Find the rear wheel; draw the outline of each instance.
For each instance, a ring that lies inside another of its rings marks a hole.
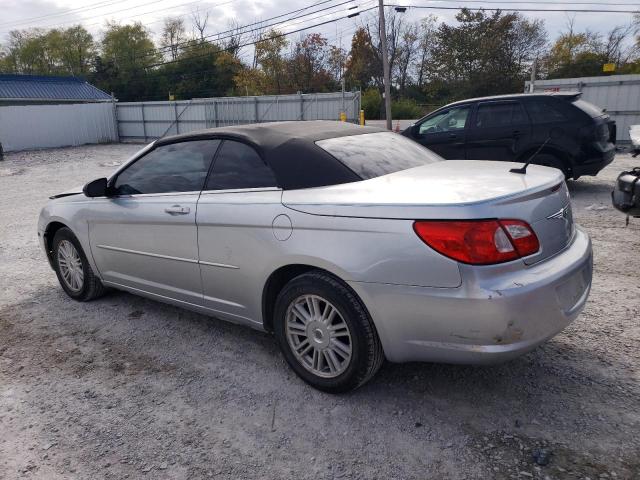
[[[535,156],[532,162],[533,164],[551,167],[561,170],[564,174],[566,179],[571,178],[572,174],[563,161],[554,155],[542,153]]]
[[[314,272],[301,275],[290,281],[283,289],[276,300],[274,324],[275,336],[286,360],[291,367],[304,381],[321,390],[333,393],[345,392],[361,386],[374,376],[382,364],[384,356],[381,344],[370,317],[358,297],[344,284],[332,276],[322,272]]]
[[[55,270],[59,281],[65,292],[72,298],[79,301],[87,301],[95,299],[104,294],[105,289],[100,280],[93,272],[79,242],[70,229],[65,227],[58,230],[54,236],[52,248],[52,254]]]

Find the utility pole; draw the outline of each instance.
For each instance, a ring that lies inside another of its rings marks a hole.
[[[537,55],[532,64],[531,73],[530,83],[529,88],[529,93],[534,93],[535,89],[535,82],[536,76],[537,62],[538,58]]]
[[[385,107],[386,128],[392,131],[391,104],[390,81],[390,76],[387,45],[384,8],[384,0],[379,0],[379,26],[380,30],[379,32],[381,43],[382,54],[383,72],[384,95]]]

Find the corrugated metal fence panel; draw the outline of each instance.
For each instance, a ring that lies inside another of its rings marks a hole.
[[[635,74],[631,75],[619,75],[596,77],[586,77],[565,79],[537,80],[534,86],[536,92],[551,91],[581,91],[584,100],[605,109],[616,122],[617,128],[617,141],[624,143],[629,142],[629,125],[640,124],[640,75]],[[530,82],[526,81],[524,91],[528,92]]]
[[[114,107],[112,103],[94,103],[93,104],[6,106],[0,107],[0,141],[5,151],[15,151],[31,149],[59,147],[96,143],[106,143],[118,141],[118,137],[114,120]]]
[[[357,122],[360,108],[360,92],[304,94],[240,97],[229,97],[194,99],[190,101],[162,102],[134,102],[117,104],[117,117],[120,137],[124,139],[138,139],[149,140],[169,135],[203,129],[232,125],[292,120],[338,120],[341,111],[346,111],[348,121]]]

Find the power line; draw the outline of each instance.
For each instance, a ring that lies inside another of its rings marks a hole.
[[[470,8],[463,5],[457,7],[435,6],[405,5],[385,4],[386,7],[423,9],[442,10],[460,10],[463,8],[473,11],[497,11],[520,12],[553,12],[576,13],[619,13],[634,14],[639,12],[640,8],[636,10],[616,10],[594,9],[548,9],[526,8],[486,8],[482,7],[478,8]],[[530,2],[534,4],[538,2]]]
[[[129,18],[151,14],[156,12],[169,10],[182,7],[193,4],[200,3],[205,0],[196,0],[160,9],[158,9],[128,16]],[[155,0],[150,2],[121,9],[116,10],[102,14],[104,17],[111,15],[132,10],[153,4],[160,3],[166,0]],[[74,21],[68,21],[59,23],[38,26],[35,28],[47,28],[49,29],[71,24],[77,24],[82,22]],[[96,22],[84,25],[85,27],[99,25],[103,22]],[[229,0],[223,3],[214,6],[219,6],[234,2],[233,0]]]
[[[352,3],[354,0],[349,0],[300,15],[291,17],[280,21],[265,25],[263,22],[292,15],[308,9],[314,6],[320,5],[331,2],[336,0],[324,0],[324,1],[299,9],[266,19],[259,22],[241,26],[231,29],[210,34],[204,37],[206,39],[216,37],[215,40],[207,40],[206,43],[213,44],[227,39],[249,34],[255,32],[280,25],[311,15],[339,7],[348,3]],[[172,48],[187,46],[192,44],[193,40],[188,40],[183,42],[179,42],[172,46],[162,47],[151,49],[141,53],[140,58],[148,57],[158,53],[162,54]],[[330,14],[334,14],[339,12],[331,12],[331,13],[310,18],[303,21],[309,21],[325,17]],[[246,28],[257,25],[257,28],[249,29]],[[361,5],[365,5],[373,0],[369,0]],[[294,24],[304,23],[298,22]],[[115,60],[119,60],[116,56]],[[225,36],[220,36],[229,33]]]
[[[152,74],[155,76],[156,74],[161,77],[166,78],[180,76],[184,78],[189,78],[198,75],[218,71],[214,68],[212,69],[201,70],[190,74],[171,73],[159,72]],[[355,27],[343,30],[341,30],[339,35],[326,39],[330,42],[336,40],[340,36],[352,33],[359,28],[368,26],[368,24],[364,24],[363,26],[356,25]],[[197,94],[202,93],[215,92],[215,89],[201,89],[190,92],[193,94]],[[141,97],[137,100],[140,101],[150,100],[158,97],[155,95],[149,95],[151,96]]]
[[[344,19],[351,18],[350,15],[338,18],[329,20],[312,25],[306,26],[289,32],[276,34],[277,35],[272,35],[266,40],[275,40],[273,39],[284,37],[310,29],[339,21]],[[241,48],[248,46],[257,44],[265,41],[265,39],[255,41],[246,43],[236,46],[221,49],[221,51],[228,51]],[[155,64],[148,65],[142,68],[152,68],[165,65],[177,63],[185,59],[177,59],[164,62],[159,62]],[[208,54],[200,55],[188,57],[190,60],[207,56]],[[374,9],[378,7],[372,7],[360,12],[363,13]]]
[[[77,13],[106,7],[115,4],[124,2],[129,0],[119,0],[113,1],[103,0],[103,1],[71,9],[65,10],[61,12],[23,19],[17,22],[19,23],[13,23],[16,21],[0,22],[0,26],[8,25],[19,26],[25,24],[32,23],[36,20],[65,15],[67,15],[70,13]]]
[[[603,2],[583,1],[527,1],[517,0],[513,1],[503,0],[491,0],[487,1],[481,0],[462,0],[463,3],[502,4],[540,4],[563,5],[603,5]],[[606,5],[634,7],[640,5],[637,3],[606,3]],[[454,3],[458,4],[462,2],[456,0],[431,0],[432,3]],[[414,6],[412,7],[421,8],[418,6]],[[388,7],[392,5],[384,5]],[[408,8],[412,8],[409,5]]]
[[[213,39],[214,36],[216,42],[229,38],[250,33],[279,25],[294,20],[338,7],[352,2],[355,0],[347,0],[332,6],[325,7],[317,10],[270,24],[265,25],[264,23],[269,21],[298,13],[310,8],[335,1],[336,0],[325,0],[300,9],[292,11],[249,24],[218,32],[204,36],[203,39]],[[173,46],[178,47],[191,44],[190,40],[182,42],[178,42]],[[161,47],[150,51],[151,52],[148,56],[154,53],[159,53],[159,50],[168,49],[172,47]],[[257,25],[257,28],[246,30],[244,29]],[[232,34],[225,37],[220,37],[221,34]],[[314,17],[305,21],[313,20],[320,17]]]
[[[202,70],[188,74],[183,74],[179,72],[172,73],[155,71],[147,73],[145,78],[138,78],[140,82],[146,81],[149,77],[166,77],[164,78],[181,76],[183,78],[187,78],[205,73],[218,71],[213,67],[212,69]],[[329,20],[297,29],[290,32],[278,34],[269,38],[272,39],[288,36],[302,31],[336,22],[346,19],[351,18],[348,14],[347,16]],[[162,62],[144,67],[141,68],[152,68],[170,64],[178,63],[181,61],[207,57],[211,54],[208,51],[208,53],[170,61]],[[221,48],[218,52],[232,51],[235,48],[241,48],[259,43],[265,40],[259,40],[257,41],[249,42],[233,47]],[[364,13],[379,8],[376,6],[364,10],[359,13]]]
[[[217,42],[240,35],[245,35],[271,27],[288,23],[301,18],[342,6],[354,0],[349,0],[300,15],[291,17],[291,15],[307,10],[312,7],[328,3],[336,0],[326,0],[282,14],[261,21],[208,35],[203,38],[218,37],[214,40]],[[164,62],[160,62],[153,64],[140,67],[146,69],[168,64],[175,63],[185,60],[190,60],[207,56],[208,54],[197,55]],[[330,21],[312,25],[289,32],[269,37],[269,39],[282,37],[303,31],[307,29],[340,20],[341,18],[330,20]],[[141,53],[138,58],[148,57],[155,53],[162,53],[162,50],[171,49],[171,45],[166,47],[156,48]],[[223,48],[219,51],[227,51],[241,48],[259,43],[266,39],[262,39],[227,48]],[[292,23],[294,25],[322,18],[339,12],[331,12],[326,14],[306,19],[301,22]],[[265,25],[263,22],[284,17],[290,17],[280,21]],[[184,46],[193,42],[190,41],[180,43],[175,46]],[[255,25],[259,25],[259,28],[249,29],[246,28]],[[369,0],[358,6],[363,6],[373,0]],[[219,36],[223,34],[233,32],[231,35]],[[216,45],[213,41],[207,41],[206,43]],[[116,57],[112,60],[117,60],[124,57]]]

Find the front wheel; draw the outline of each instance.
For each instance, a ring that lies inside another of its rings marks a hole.
[[[79,301],[88,301],[103,295],[105,288],[98,277],[94,274],[79,242],[71,230],[65,227],[57,231],[53,239],[52,252],[54,266],[59,281],[65,292],[72,298]]]
[[[362,385],[375,375],[385,359],[378,335],[366,310],[356,295],[344,284],[332,276],[322,272],[313,272],[301,275],[290,281],[283,289],[276,300],[274,324],[275,336],[286,360],[299,377],[317,389],[332,393],[346,392]]]

